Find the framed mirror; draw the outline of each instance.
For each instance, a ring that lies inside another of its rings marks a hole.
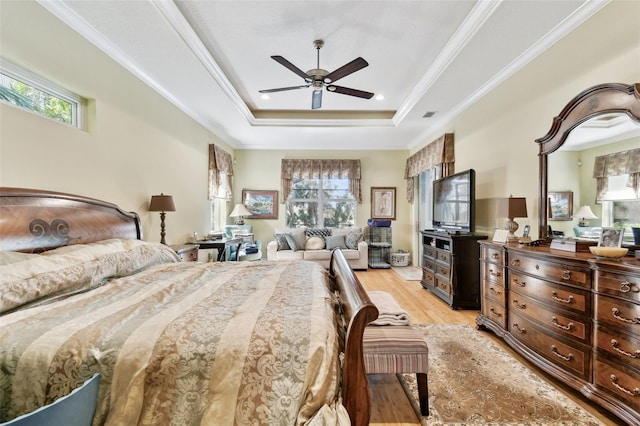
[[[549,192],[548,186],[549,172],[549,160],[548,156],[563,146],[572,131],[583,123],[596,117],[609,114],[624,114],[636,123],[640,123],[640,83],[629,85],[614,83],[608,83],[592,87],[582,92],[572,99],[553,120],[549,132],[543,137],[535,140],[539,145],[539,227],[538,234],[539,238],[546,238],[548,230]]]

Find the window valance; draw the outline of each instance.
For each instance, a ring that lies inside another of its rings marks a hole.
[[[633,189],[637,198],[640,198],[640,149],[635,149],[631,150],[625,151],[595,157],[593,176],[597,182],[597,190],[596,201],[599,202],[603,199],[608,189],[608,177],[612,176],[629,175],[627,186]]]
[[[361,169],[360,160],[330,159],[283,159],[281,163],[281,188],[282,192],[281,203],[284,204],[292,189],[292,183],[293,179],[344,178],[349,179],[350,191],[360,205],[362,201],[361,188],[360,184],[361,178]]]
[[[231,176],[233,176],[233,161],[231,155],[221,148],[213,144],[209,144],[209,174],[208,196],[210,200],[214,198],[223,198],[229,201],[232,197],[232,183]]]
[[[454,133],[448,133],[443,135],[408,158],[406,162],[405,173],[405,178],[407,182],[407,201],[413,204],[414,196],[414,178],[423,172],[435,167],[439,168],[439,177],[444,177],[454,173],[454,164],[455,160],[454,149]]]

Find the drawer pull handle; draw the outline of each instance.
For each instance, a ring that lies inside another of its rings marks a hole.
[[[621,316],[620,313],[619,309],[614,307],[613,309],[612,307],[612,313],[615,318],[625,323],[634,324],[640,324],[640,318],[628,319]]]
[[[521,329],[517,323],[514,323],[512,327],[515,328],[518,333],[522,334],[526,334],[526,329],[522,328]]]
[[[570,322],[565,326],[561,324],[557,321],[557,317],[553,316],[552,319],[552,324],[558,328],[568,331],[575,327],[574,323],[572,322]]]
[[[569,280],[571,277],[571,271],[567,270],[563,270],[561,276],[562,279],[565,280]]]
[[[501,277],[501,272],[496,272],[492,269],[489,270],[490,275],[497,277]]]
[[[496,253],[492,253],[491,255],[491,259],[494,259],[495,260],[499,258],[499,255]]]
[[[613,385],[618,389],[626,394],[634,397],[640,395],[640,389],[636,387],[632,390],[629,390],[625,388],[617,383],[618,379],[613,373],[610,377],[610,379]]]
[[[611,339],[611,344],[614,350],[619,353],[623,355],[631,358],[636,359],[640,358],[640,349],[635,351],[632,353],[627,352],[619,348],[619,342],[615,339]]]
[[[502,314],[498,312],[495,311],[494,308],[490,308],[490,312],[495,316],[500,317],[502,317]]]
[[[522,310],[526,309],[526,304],[519,304],[517,299],[513,299],[512,304],[513,302],[513,305]]]
[[[552,345],[551,348],[552,353],[558,357],[566,361],[570,361],[573,360],[574,356],[571,352],[567,355],[566,356],[559,353],[557,347],[554,345]]]
[[[629,281],[622,281],[620,285],[620,292],[625,293],[626,293],[630,292],[631,288],[630,283]]]
[[[489,288],[489,289],[492,294],[496,296],[500,295],[503,293],[501,292],[496,290],[492,287]]]
[[[574,297],[571,295],[566,299],[559,298],[556,291],[552,291],[552,299],[553,299],[559,302],[568,304],[572,303]]]
[[[518,279],[517,278],[513,278],[512,282],[520,287],[524,287],[526,286],[526,282],[524,281],[518,281]]]
[[[520,260],[518,259],[513,259],[511,263],[511,266],[518,267],[520,266]]]

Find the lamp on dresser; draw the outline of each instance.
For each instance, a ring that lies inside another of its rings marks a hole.
[[[156,195],[152,196],[149,207],[149,211],[155,211],[160,212],[161,222],[161,243],[166,245],[165,236],[165,218],[166,212],[171,212],[175,211],[175,206],[174,201],[172,196],[161,193],[160,195]]]
[[[512,219],[517,218],[527,218],[526,198],[522,197],[515,197],[511,196],[508,198],[498,199],[497,206],[497,216],[501,218],[508,218],[504,225],[504,229],[508,231],[507,242],[513,242],[518,241],[518,237],[514,234],[520,225]]]
[[[585,227],[589,226],[588,219],[597,219],[597,217],[588,205],[583,205],[579,209],[573,217],[579,219],[578,227]]]
[[[236,204],[233,210],[229,216],[230,217],[237,217],[236,222],[235,220],[236,225],[244,225],[245,222],[244,219],[245,216],[251,216],[252,213],[248,211],[244,204]]]

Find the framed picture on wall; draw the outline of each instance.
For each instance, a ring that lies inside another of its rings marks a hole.
[[[248,218],[255,219],[277,219],[278,215],[278,191],[274,190],[242,190],[242,199],[243,203],[251,214]]]
[[[371,219],[383,219],[396,220],[396,187],[371,187]]]
[[[548,215],[549,220],[566,221],[572,220],[573,212],[573,191],[554,191],[556,192],[549,191],[548,196],[549,200],[548,204],[549,208]]]

